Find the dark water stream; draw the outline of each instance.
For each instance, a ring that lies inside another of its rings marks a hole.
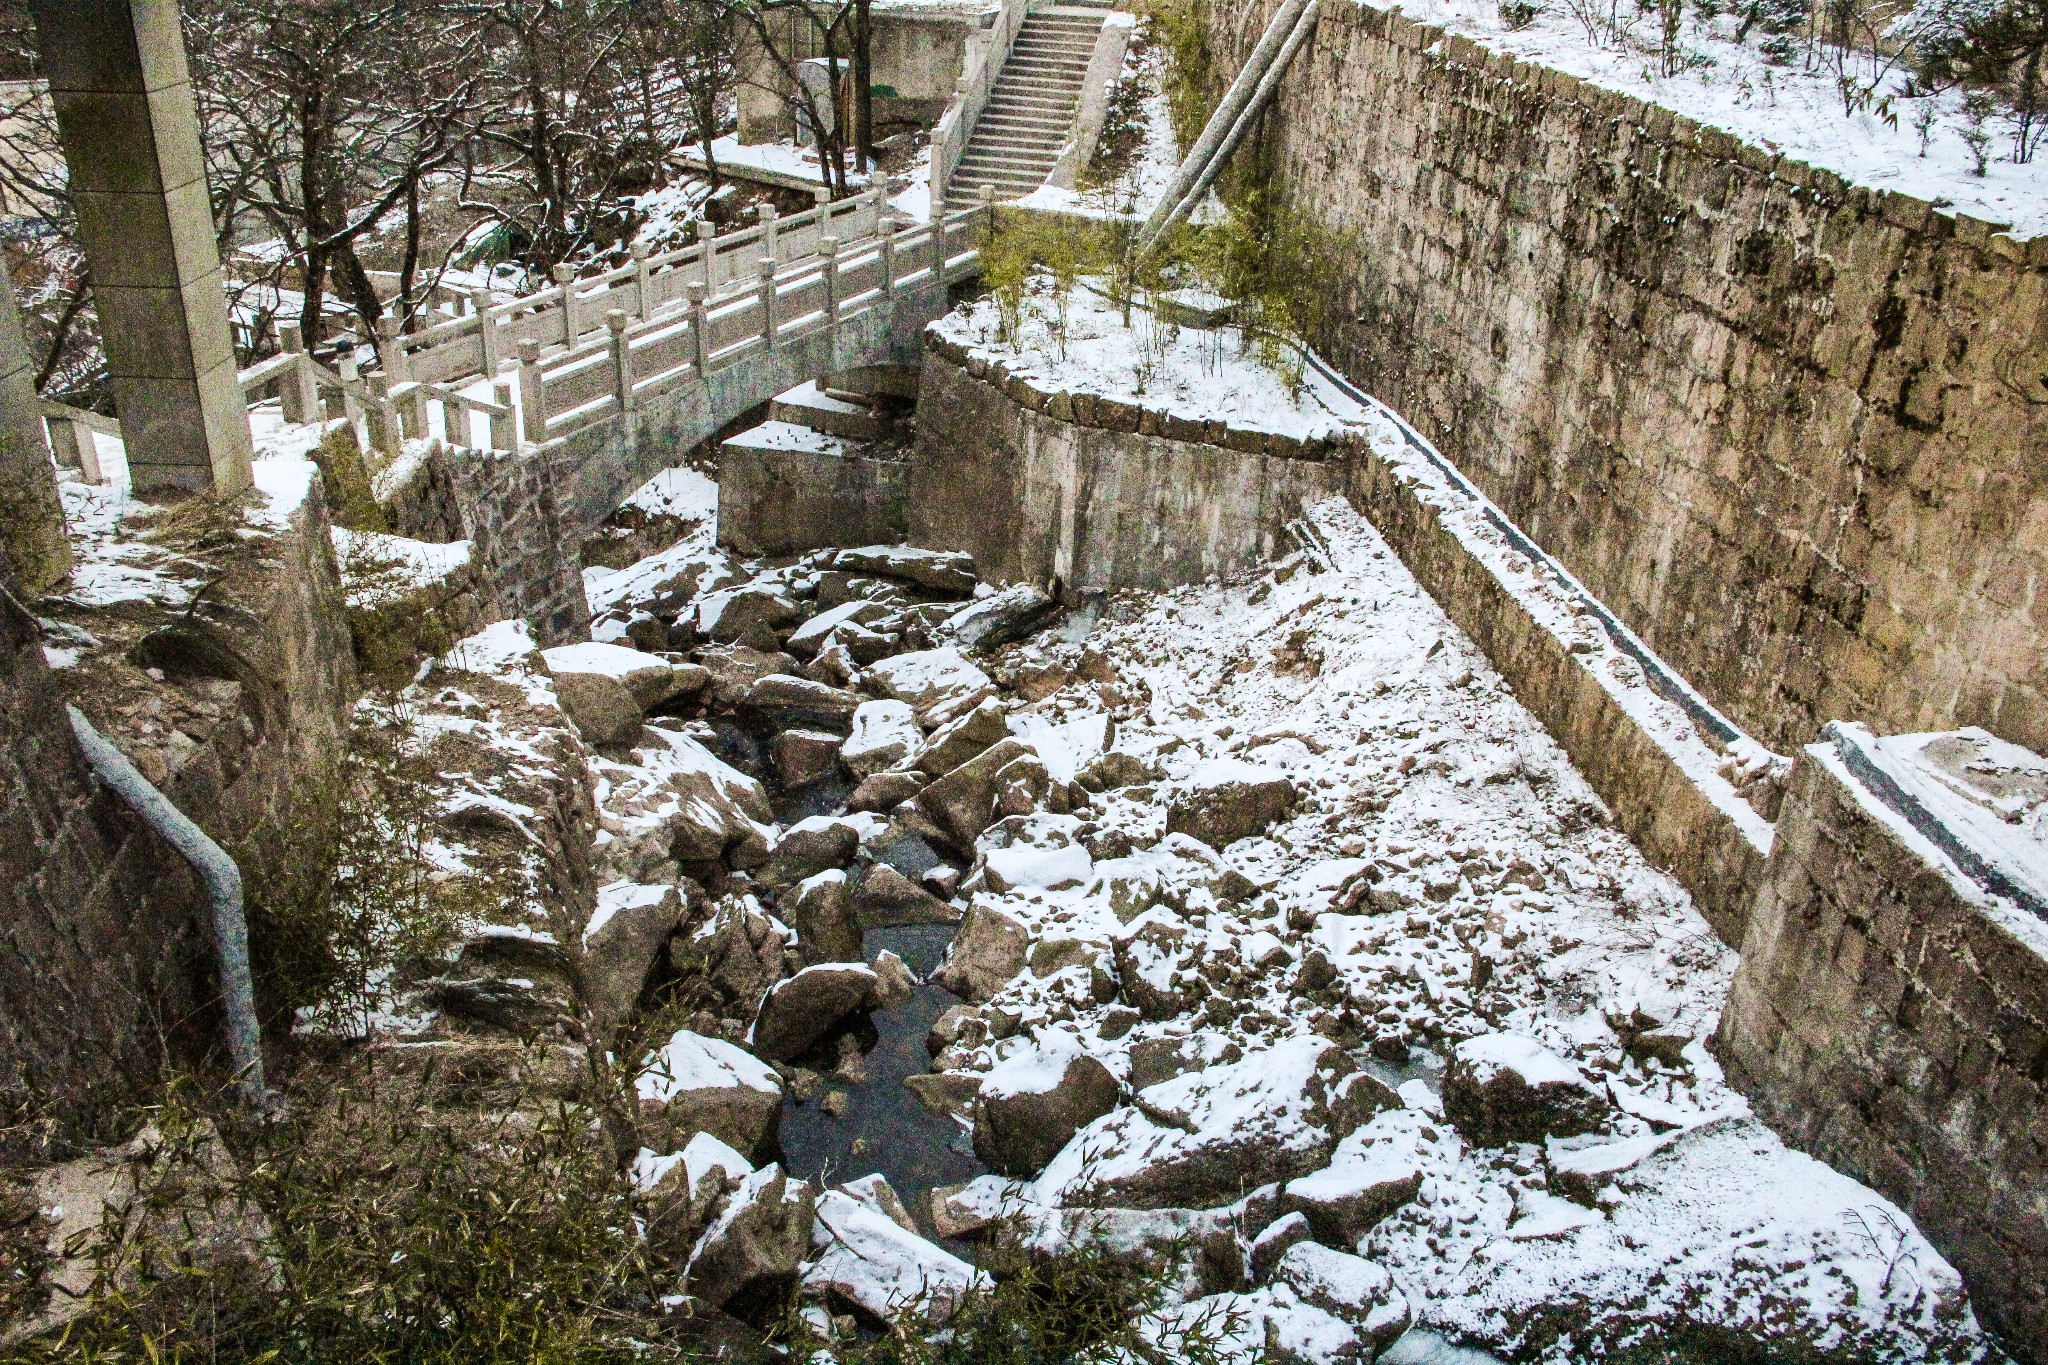
[[[908,1005],[871,1016],[877,1040],[864,1056],[866,1079],[852,1084],[828,1078],[824,1093],[804,1104],[786,1098],[780,1129],[786,1168],[795,1174],[832,1183],[880,1172],[900,1195],[927,1236],[934,1235],[924,1194],[932,1187],[964,1181],[984,1172],[964,1129],[950,1119],[933,1114],[902,1084],[904,1077],[930,1069],[926,1041],[932,1024],[958,997],[924,980],[939,964],[954,932],[950,925],[914,925],[867,930],[864,943],[869,960],[885,949],[902,956],[920,982]],[[844,1091],[848,1102],[840,1117],[829,1117],[820,1101],[832,1090]],[[947,1241],[954,1252],[965,1255],[969,1248]]]

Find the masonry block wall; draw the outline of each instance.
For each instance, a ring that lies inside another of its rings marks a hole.
[[[170,1064],[195,1066],[219,1039],[215,977],[201,884],[183,860],[90,777],[63,709],[74,701],[168,798],[217,840],[241,866],[259,966],[268,950],[263,914],[302,885],[294,858],[316,841],[356,677],[329,526],[317,480],[286,526],[212,552],[207,600],[184,613],[129,600],[92,608],[58,597],[26,604],[0,571],[0,747],[0,930],[0,1162],[66,1155],[79,1145],[127,1138],[119,1125]],[[38,610],[86,631],[97,641],[59,674],[46,667]],[[273,1022],[284,1002],[258,999]]]
[[[1783,752],[1809,740],[1828,719],[1855,718],[1892,732],[1977,724],[2037,750],[2048,749],[2042,663],[2048,512],[2048,238],[2025,243],[1901,195],[1865,191],[1667,112],[1369,7],[1327,7],[1314,40],[1287,77],[1266,128],[1282,202],[1347,242],[1348,298],[1322,353],[1416,424],[1527,531],[1747,730]],[[1220,77],[1237,69],[1276,0],[1215,0],[1207,14]]]
[[[1804,751],[1795,765],[1768,868],[1752,909],[1741,963],[1714,1050],[1760,1116],[1793,1145],[1870,1184],[1903,1207],[1964,1275],[1979,1311],[2022,1360],[2048,1361],[2048,956],[2048,925],[2036,926],[2029,942],[1957,885],[1957,875],[1899,833],[1828,743]]]

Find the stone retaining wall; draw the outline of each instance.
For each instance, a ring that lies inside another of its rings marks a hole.
[[[302,888],[293,856],[306,849],[329,802],[325,786],[357,683],[327,518],[317,478],[287,525],[200,555],[215,575],[201,604],[188,613],[128,600],[96,608],[48,597],[34,611],[89,632],[98,644],[76,647],[77,661],[59,672],[46,667],[36,616],[11,593],[0,597],[0,788],[11,795],[0,807],[0,1101],[25,1107],[0,1128],[0,1161],[61,1156],[72,1146],[128,1137],[115,1127],[171,1063],[193,1066],[219,1042],[215,978],[201,884],[183,860],[90,778],[62,708],[74,701],[178,807],[216,839],[241,866],[259,967],[267,950],[262,913]],[[277,1001],[260,1000],[275,1025]],[[49,1122],[14,1127],[25,1116]]]
[[[2048,238],[2019,243],[1988,225],[1894,193],[1866,191],[1663,110],[1366,5],[1325,7],[1315,39],[1290,70],[1266,126],[1279,201],[1339,239],[1348,279],[1321,353],[1409,418],[1520,525],[1733,718],[1774,748],[1789,750],[1841,716],[1900,732],[1977,723],[2014,742],[2048,750],[2038,585],[2048,564],[2048,501],[2040,458],[2048,435]],[[1221,79],[1238,66],[1278,0],[1214,0],[1205,10]]]
[[[1305,505],[1342,490],[1343,471],[1327,457],[1342,451],[1328,442],[1307,447],[1289,437],[1191,422],[1106,398],[1046,392],[929,332],[917,415],[917,440],[908,477],[908,527],[913,544],[970,551],[986,578],[1045,584],[1057,579],[1068,592],[1159,588],[1242,570],[1291,549],[1282,533]]]
[[[1785,1141],[1870,1184],[1904,1208],[1965,1276],[1979,1312],[2021,1360],[2048,1361],[2048,961],[2039,950],[2048,926],[2036,926],[2031,947],[1927,844],[1882,813],[1882,800],[1849,770],[1835,743],[1808,747],[1795,765],[1767,876],[1756,899],[1741,963],[1714,1048],[1734,1082]]]

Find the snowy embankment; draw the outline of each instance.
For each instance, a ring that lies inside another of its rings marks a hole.
[[[1496,0],[1413,0],[1398,7],[1409,18],[1469,37],[1483,45],[1654,103],[1775,153],[1838,174],[1855,184],[1905,194],[1991,222],[2008,224],[2021,239],[2048,233],[2048,177],[2041,162],[2015,163],[2000,116],[1972,120],[1958,91],[1904,99],[1904,66],[1878,71],[1867,57],[1851,56],[1838,72],[1831,48],[1807,49],[1788,36],[1777,42],[1786,59],[1775,61],[1760,48],[1761,31],[1744,43],[1733,40],[1739,20],[1736,10],[1705,20],[1689,10],[1679,35],[1675,72],[1665,73],[1654,8],[1615,7],[1616,21],[1603,22],[1609,7],[1555,0],[1538,5],[1525,27],[1510,28]],[[1979,125],[1990,137],[1989,156],[1979,177],[1966,135]]]

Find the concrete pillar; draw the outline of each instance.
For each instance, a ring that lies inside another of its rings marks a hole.
[[[35,368],[4,267],[0,269],[0,544],[23,591],[38,595],[63,580],[71,566],[71,553],[53,466],[45,440],[34,376]]]
[[[138,492],[170,488],[233,494],[250,485],[251,443],[246,408],[239,389],[186,58],[176,0],[31,0],[68,169],[134,486]]]

